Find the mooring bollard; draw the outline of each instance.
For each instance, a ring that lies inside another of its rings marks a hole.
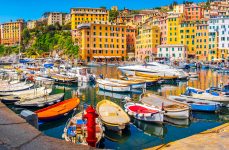
[[[37,114],[31,111],[27,110],[23,110],[20,114],[21,117],[27,121],[25,122],[27,122],[31,125],[38,129],[38,119]]]

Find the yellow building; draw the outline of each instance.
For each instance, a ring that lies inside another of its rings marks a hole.
[[[208,60],[209,46],[208,48],[209,44],[209,30],[208,19],[202,19],[196,22],[196,38],[195,36],[196,42],[195,40],[196,44],[196,58],[199,60],[206,61]]]
[[[181,44],[183,44],[187,46],[188,50],[188,58],[195,58],[196,54],[196,46],[195,42],[196,34],[196,23],[191,21],[183,21],[182,23],[181,21],[180,30],[180,36]]]
[[[82,23],[90,23],[96,21],[108,21],[109,19],[109,11],[103,8],[72,8],[71,11],[71,28],[72,30],[77,29],[77,25],[81,24]]]
[[[152,60],[153,58],[157,53],[157,46],[160,45],[160,29],[158,26],[154,26],[147,24],[145,24],[140,27],[139,26],[138,33],[136,39],[136,44],[135,55],[136,59],[140,61],[147,60]]]
[[[23,27],[23,21],[21,20],[19,20],[15,22],[10,22],[1,24],[0,30],[1,34],[0,33],[1,37],[1,44],[10,46],[17,45],[21,42],[21,35]]]
[[[168,13],[167,24],[167,44],[181,44],[180,39],[180,25],[182,18],[182,14],[174,13],[170,13],[169,15]]]
[[[123,25],[117,25],[109,23],[103,23],[105,24],[97,23],[88,23],[86,24],[82,24],[78,25],[76,34],[74,35],[77,43],[78,44],[80,48],[79,55],[80,59],[87,61],[95,60],[98,61],[106,61],[121,60],[125,60],[127,53],[126,48],[127,50],[126,43],[127,26]]]
[[[218,52],[219,54],[218,47],[218,32],[215,32],[214,30],[214,32],[210,30],[209,35],[209,50],[208,57],[208,61],[217,60],[218,58]]]
[[[27,22],[27,28],[30,29],[34,29],[36,27],[37,23],[37,21],[36,20],[32,20],[31,22],[31,20]]]

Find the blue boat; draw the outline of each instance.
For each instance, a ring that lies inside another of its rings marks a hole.
[[[205,69],[209,69],[209,65],[202,65],[201,68],[205,70]]]
[[[182,96],[169,96],[168,99],[169,99],[177,101],[182,102],[190,106],[191,110],[196,111],[215,112],[216,112],[220,109],[221,105],[220,103],[216,102],[209,101],[205,100],[195,99],[185,95],[180,95]]]
[[[53,68],[54,64],[52,63],[45,63],[44,66],[46,68]]]

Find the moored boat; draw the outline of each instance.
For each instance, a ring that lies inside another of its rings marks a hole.
[[[75,77],[71,77],[66,75],[58,74],[55,74],[51,75],[51,78],[55,80],[56,82],[65,83],[77,82],[77,78]]]
[[[144,82],[138,81],[134,81],[128,80],[130,81],[126,80],[122,80],[110,78],[108,78],[104,79],[112,82],[115,82],[121,84],[126,84],[130,86],[132,87],[130,88],[146,88],[146,83]]]
[[[190,110],[189,111],[189,106],[183,103],[182,103],[175,101],[167,99],[157,95],[151,94],[143,94],[141,97],[140,101],[144,104],[148,106],[156,107],[160,109],[165,111],[164,115],[173,118],[180,119],[184,119],[189,118]]]
[[[55,102],[59,102],[63,99],[64,95],[64,93],[58,93],[60,94],[46,95],[46,96],[33,99],[24,101],[19,101],[15,103],[15,105],[23,107],[43,107],[47,105],[51,105],[55,103]]]
[[[97,79],[98,86],[100,89],[116,92],[129,92],[131,91],[131,87],[129,85],[125,84],[121,84],[114,82],[113,82],[106,80],[101,79]]]
[[[102,122],[106,128],[117,131],[121,131],[125,129],[129,125],[130,119],[129,117],[121,107],[114,103],[108,100],[103,100],[99,102],[96,107],[96,111],[98,114]]]
[[[165,75],[161,75],[154,73],[150,73],[140,72],[136,72],[135,75],[138,76],[142,77],[155,78],[160,78],[165,80],[169,80],[176,79],[179,77],[175,75],[169,75],[163,74]]]
[[[152,122],[159,123],[159,124],[163,123],[164,112],[157,108],[150,107],[142,104],[129,102],[124,105],[125,109],[125,110],[129,115],[134,117],[135,118],[139,120],[150,122]]]
[[[87,134],[87,130],[86,120],[83,119],[83,112],[80,112],[71,118],[64,129],[64,132],[62,137],[67,141],[76,144],[88,145],[87,140],[86,142]],[[96,126],[95,124],[96,132],[96,137],[97,139],[96,144],[102,139],[103,135],[103,130],[101,121],[97,117],[96,122]]]
[[[215,112],[219,110],[221,105],[220,103],[211,101],[196,99],[186,96],[169,96],[166,98],[173,100],[181,102],[189,105],[191,109],[191,110],[196,111],[200,111]]]
[[[78,98],[70,98],[72,99],[65,100],[61,102],[55,104],[42,109],[40,109],[34,112],[37,114],[39,120],[46,121],[47,121],[59,118],[60,117],[66,116],[67,114],[78,106],[80,102],[80,99]]]

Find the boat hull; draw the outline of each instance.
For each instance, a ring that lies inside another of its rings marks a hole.
[[[185,119],[189,118],[190,114],[190,113],[189,109],[183,109],[185,110],[175,111],[165,111],[165,114],[163,115],[170,117],[170,118],[179,119]]]

